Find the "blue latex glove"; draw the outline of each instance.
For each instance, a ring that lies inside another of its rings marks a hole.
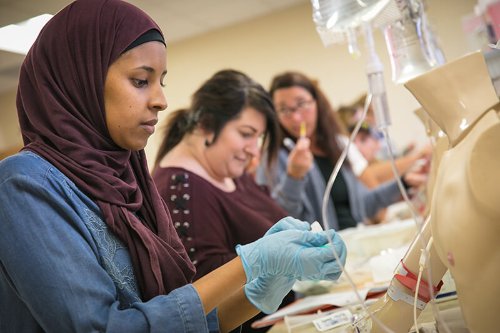
[[[284,298],[291,290],[296,280],[295,278],[288,276],[280,275],[282,276],[262,276],[252,281],[244,286],[245,295],[252,304],[261,311],[267,314],[273,313],[278,309]]]
[[[265,276],[260,276],[244,286],[244,288],[247,299],[257,308],[261,311],[267,314],[273,313],[277,310],[283,299],[291,290],[296,280],[294,277],[280,275],[282,276],[274,276],[269,275]],[[303,222],[290,217],[286,217],[274,224],[266,233],[263,237],[285,230],[309,230],[310,226],[308,222]]]
[[[341,273],[340,265],[336,261],[330,244],[324,247],[328,242],[328,233],[343,265],[345,261],[346,253],[345,245],[342,239],[332,230],[316,233],[310,231],[291,229],[286,229],[263,237],[256,241],[245,245],[237,245],[236,250],[241,259],[247,278],[247,283],[261,276],[272,275],[283,275],[302,280],[337,280]]]
[[[307,231],[311,229],[310,223],[302,221],[292,217],[288,216],[288,217],[283,218],[277,222],[265,233],[264,237],[281,231],[288,230],[302,230]]]

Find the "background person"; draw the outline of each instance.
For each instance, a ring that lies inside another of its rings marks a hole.
[[[278,148],[278,126],[272,102],[264,88],[244,74],[234,70],[223,70],[214,74],[194,93],[190,108],[178,110],[170,114],[166,124],[164,137],[157,155],[153,176],[160,194],[168,205],[175,227],[189,256],[196,268],[195,280],[209,273],[237,256],[235,249],[237,244],[247,244],[260,238],[278,220],[288,215],[271,197],[267,188],[256,184],[252,175],[247,173],[248,165],[261,153],[259,143],[262,138],[264,149],[273,156]],[[294,298],[292,292],[284,303],[290,303]],[[243,327],[243,331],[252,331],[249,323]]]
[[[363,157],[366,161],[368,166],[377,161],[377,155],[380,149],[382,148],[378,139],[373,134],[369,122],[363,121],[353,142]],[[349,106],[340,106],[337,111],[338,116],[350,136],[354,130],[361,116],[363,110]],[[370,187],[370,184],[364,184]]]
[[[293,147],[282,146],[279,150],[276,167],[271,174],[260,168],[257,175],[259,183],[272,186],[272,197],[294,217],[308,221],[322,220],[321,211],[322,200],[326,185],[334,166],[341,154],[346,142],[342,129],[328,100],[317,84],[302,73],[294,72],[286,72],[273,78],[270,91],[282,130],[282,136],[290,138],[296,143]],[[360,222],[375,216],[379,210],[401,199],[400,193],[395,181],[389,182],[369,190],[354,175],[350,162],[346,159],[333,185],[328,207],[328,219],[329,227],[338,230],[356,226]],[[408,174],[403,177],[406,186],[416,186],[425,181],[426,175]],[[304,136],[300,136],[301,123],[305,123],[306,131]]]
[[[357,148],[364,158],[358,161],[359,167],[359,171],[354,170],[359,179],[368,187],[372,188],[387,181],[394,179],[394,173],[391,166],[383,133],[378,130],[375,119],[371,105],[359,131],[359,135],[354,142]],[[419,149],[415,149],[415,144],[410,144],[400,155],[393,142],[391,146],[395,155],[395,164],[399,174],[403,174],[421,162],[428,163],[431,158],[432,150],[430,143],[425,145]],[[340,106],[337,111],[338,116],[350,135],[362,116],[366,93],[351,105],[344,106]]]

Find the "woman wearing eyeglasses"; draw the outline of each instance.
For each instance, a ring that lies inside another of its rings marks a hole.
[[[347,139],[327,98],[315,82],[303,74],[296,72],[286,72],[273,78],[270,91],[281,128],[283,143],[278,152],[277,163],[270,174],[262,167],[257,170],[257,182],[271,186],[274,199],[292,216],[308,221],[322,221],[321,210],[323,194],[330,175],[346,144]],[[327,221],[322,222],[330,228],[340,230],[351,227],[372,217],[381,209],[399,200],[401,196],[395,181],[388,182],[369,190],[359,181],[354,172],[357,164],[351,155],[344,163],[333,185],[327,211]],[[406,187],[417,186],[425,182],[425,175],[409,173],[402,178]]]

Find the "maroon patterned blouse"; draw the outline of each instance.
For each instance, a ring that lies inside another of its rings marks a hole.
[[[235,246],[252,242],[261,237],[275,222],[288,215],[270,196],[267,188],[257,185],[250,175],[245,175],[235,180],[236,190],[232,192],[224,192],[203,178],[185,169],[176,167],[162,168],[158,167],[153,174],[154,179],[161,195],[167,204],[175,227],[190,258],[196,267],[195,280],[203,276],[236,257]]]

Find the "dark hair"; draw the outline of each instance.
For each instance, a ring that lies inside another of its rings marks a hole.
[[[338,119],[341,121],[345,128],[347,128],[348,132],[351,133],[351,127],[355,126],[357,122],[356,116],[358,112],[357,108],[353,106],[347,105],[345,106],[343,105],[338,107],[337,111]]]
[[[293,72],[289,71],[278,75],[273,78],[270,88],[270,95],[273,96],[276,90],[286,88],[297,87],[301,87],[308,91],[316,101],[317,109],[317,119],[315,135],[315,143],[327,156],[332,163],[336,163],[340,156],[343,150],[339,145],[337,135],[346,133],[345,129],[338,119],[336,113],[325,95],[319,87],[317,82],[298,72]],[[283,136],[293,137],[284,127],[280,125]],[[349,164],[347,160],[343,163]]]
[[[279,145],[278,137],[279,127],[271,98],[263,87],[243,73],[235,70],[228,69],[219,71],[206,81],[202,85],[193,95],[190,108],[177,110],[168,117],[165,128],[165,135],[159,149],[155,164],[155,168],[164,156],[181,141],[184,135],[193,131],[198,127],[214,133],[213,141],[207,144],[213,144],[218,138],[221,131],[228,122],[238,117],[246,107],[250,107],[263,114],[266,120],[266,130],[264,135],[263,146],[269,156],[275,156]],[[274,158],[267,161],[269,167],[273,162]]]
[[[364,108],[367,97],[367,93],[364,93],[359,96],[358,96],[356,100],[352,102],[353,103],[349,106],[355,108],[359,108],[363,109]]]
[[[158,29],[150,29],[137,38],[122,51],[122,54],[126,52],[131,49],[136,47],[147,42],[153,41],[157,41],[163,43],[166,47],[166,43],[163,36]]]

